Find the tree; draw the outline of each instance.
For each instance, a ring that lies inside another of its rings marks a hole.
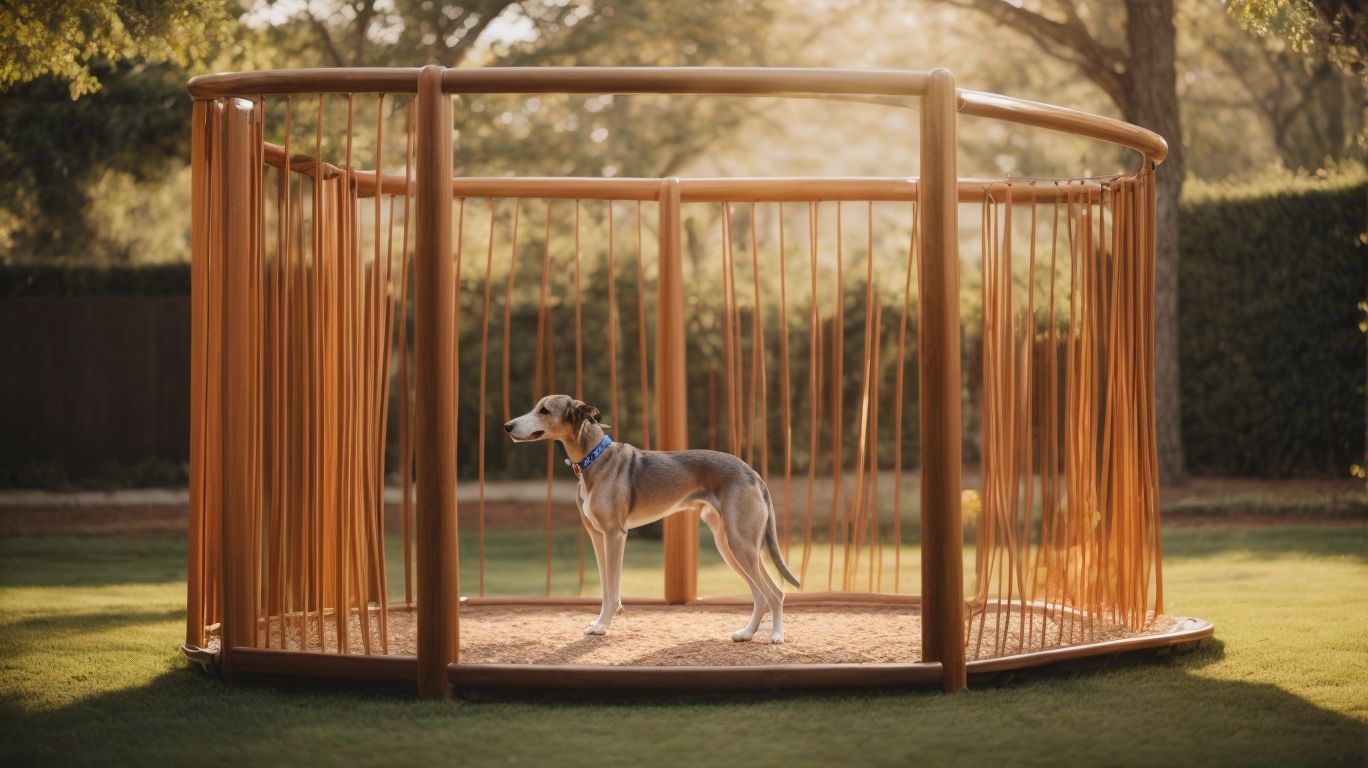
[[[1323,47],[1329,60],[1345,71],[1368,77],[1368,9],[1361,0],[1227,0],[1227,10],[1248,30],[1261,37],[1280,37],[1287,41],[1295,52],[1305,54]]]
[[[271,66],[412,66],[416,64],[524,66],[572,65],[623,66],[677,65],[696,66],[739,62],[769,64],[776,54],[765,35],[776,14],[770,0],[709,0],[637,2],[627,6],[599,0],[485,0],[458,6],[412,0],[389,3],[361,0],[327,6],[305,4],[286,20],[261,31],[265,43],[278,53]],[[526,99],[495,95],[465,97],[457,159],[477,158],[483,173],[528,172],[529,164],[547,175],[671,175],[754,112],[754,107],[736,99],[680,99],[614,98],[598,100],[538,98],[536,118],[505,125],[495,120],[507,112],[529,118]],[[497,23],[502,33],[490,40],[483,36]]]
[[[1156,173],[1156,221],[1155,392],[1160,472],[1166,483],[1181,483],[1184,475],[1178,356],[1178,205],[1186,170],[1176,78],[1176,38],[1173,0],[1123,0],[1123,13],[1093,13],[1086,19],[1083,5],[1072,0],[1041,0],[1033,4],[1009,0],[936,0],[945,4],[973,10],[1032,39],[1046,55],[1072,65],[1111,98],[1125,120],[1154,131],[1167,140],[1170,154]]]
[[[33,258],[79,256],[90,259],[129,256],[107,253],[109,244],[97,242],[88,215],[92,185],[108,172],[127,174],[139,182],[154,181],[183,165],[188,154],[189,99],[184,90],[185,72],[175,65],[95,62],[86,71],[102,85],[99,91],[72,101],[68,96],[68,84],[55,76],[43,76],[0,94],[0,198],[14,228],[8,233],[10,257]]]
[[[1252,56],[1222,49],[1222,53],[1257,107],[1267,119],[1285,165],[1292,169],[1316,170],[1327,158],[1338,159],[1356,152],[1360,157],[1368,152],[1368,131],[1365,127],[1364,95],[1368,90],[1368,5],[1342,0],[1227,0],[1226,11],[1262,43],[1257,49],[1268,64],[1261,68]]]
[[[206,59],[226,38],[232,20],[224,0],[141,0],[133,2],[114,0],[63,0],[59,2],[20,0],[0,5],[0,92],[47,75],[66,83],[72,100],[100,89],[100,79],[92,68],[103,62],[135,60],[188,67]]]
[[[1249,108],[1262,119],[1280,161],[1287,169],[1313,171],[1323,167],[1329,161],[1361,154],[1364,112],[1361,107],[1364,97],[1363,81],[1357,76],[1344,72],[1322,53],[1305,55],[1296,53],[1278,41],[1259,40],[1238,31],[1236,35],[1208,35],[1203,44],[1222,64],[1245,98],[1240,100],[1238,91],[1216,94],[1211,99]],[[1206,106],[1218,106],[1207,100]]]
[[[523,65],[592,63],[601,65],[714,64],[739,60],[763,62],[772,57],[765,33],[773,14],[770,0],[634,3],[628,12],[601,0],[488,0],[461,5],[413,0],[340,0],[294,4],[257,3],[237,22],[235,5],[225,12],[225,0],[145,0],[135,3],[80,0],[57,9],[37,4],[0,8],[0,21],[22,33],[5,39],[3,67],[11,87],[0,98],[0,243],[7,241],[8,258],[98,258],[120,250],[98,242],[88,217],[91,186],[110,171],[149,181],[185,162],[189,103],[183,84],[203,60],[221,55],[216,46],[176,42],[221,29],[205,20],[227,14],[234,48],[215,61],[216,67],[409,66],[422,63]],[[497,122],[506,113],[531,115],[526,99],[481,95],[464,99],[458,158],[490,172],[526,171],[531,162],[544,174],[670,174],[734,127],[754,108],[736,100],[543,98],[537,116],[512,127]],[[50,57],[43,46],[62,52]]]
[[[90,186],[111,172],[126,174],[139,182],[154,181],[176,168],[187,153],[185,124],[190,102],[183,89],[187,68],[202,64],[226,43],[234,19],[225,0],[66,0],[62,2],[17,2],[0,4],[0,186],[0,240],[6,241],[8,257],[103,256],[88,217]]]

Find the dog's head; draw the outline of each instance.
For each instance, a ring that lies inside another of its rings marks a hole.
[[[527,413],[511,420],[503,426],[514,442],[546,440],[575,441],[587,423],[598,423],[599,409],[563,394],[545,396]]]

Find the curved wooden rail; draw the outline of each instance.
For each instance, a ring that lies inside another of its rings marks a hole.
[[[984,117],[1036,127],[1040,127],[1109,142],[1131,149],[1141,154],[1156,166],[1167,156],[1168,146],[1164,138],[1153,132],[1126,122],[1062,107],[989,93],[961,89],[958,93],[958,109],[961,114]]]
[[[829,97],[833,98],[870,97],[873,102],[891,106],[916,107],[916,100],[902,100],[925,94],[931,73],[926,71],[807,68],[650,67],[601,68],[595,67],[493,67],[444,70],[441,89],[446,93],[590,93]],[[419,68],[314,68],[214,74],[192,78],[187,89],[194,99],[302,93],[416,93]],[[1113,143],[1136,151],[1157,166],[1167,155],[1167,142],[1156,133],[1119,120],[1037,102],[959,88],[956,102],[960,113],[1060,131]]]

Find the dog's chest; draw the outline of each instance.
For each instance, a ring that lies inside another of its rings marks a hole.
[[[587,518],[590,517],[590,508],[592,494],[588,489],[582,477],[578,480],[577,487],[577,495],[582,516]]]

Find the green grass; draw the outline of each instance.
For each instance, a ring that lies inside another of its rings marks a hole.
[[[183,635],[184,544],[167,538],[0,539],[0,764],[190,764],[356,765],[382,764],[682,765],[746,763],[760,765],[928,764],[1081,765],[1362,765],[1368,762],[1368,527],[1170,527],[1165,538],[1166,595],[1171,612],[1207,617],[1217,625],[1217,638],[1195,653],[1023,674],[1012,681],[952,696],[921,692],[735,699],[578,702],[432,703],[399,696],[223,684],[186,668],[174,650]],[[500,577],[515,578],[515,555],[536,541],[512,541],[500,562]],[[634,579],[651,580],[649,547],[639,545]],[[526,583],[542,585],[541,549],[535,555]]]
[[[531,531],[502,531],[488,533],[485,546],[485,595],[538,595],[546,593],[546,533]],[[558,595],[599,595],[599,586],[592,548],[586,538],[583,589],[579,579],[579,534],[572,530],[556,530],[552,536],[551,593]],[[632,597],[659,598],[663,596],[663,549],[659,539],[632,537],[627,545],[623,575],[623,594]],[[699,595],[731,595],[748,593],[745,584],[722,560],[706,530],[700,535],[698,583]],[[899,561],[892,545],[882,545],[882,559],[875,562],[882,572],[882,591],[893,591],[895,562],[901,572],[898,591],[916,594],[920,583],[920,553],[917,543],[904,543]],[[813,541],[809,557],[806,582],[814,589],[825,590],[831,572],[834,588],[841,589],[843,547],[839,543],[834,550],[835,568],[829,569],[832,551],[826,540]],[[463,594],[479,593],[478,540],[475,534],[461,533],[460,574]],[[392,536],[387,541],[387,561],[391,599],[399,600],[403,598],[402,549]],[[793,574],[802,575],[802,540],[794,539],[787,561]],[[858,588],[863,590],[868,582],[869,547],[865,547],[859,560]],[[971,545],[965,549],[966,578],[972,578],[974,551]],[[779,574],[771,568],[777,582]]]

